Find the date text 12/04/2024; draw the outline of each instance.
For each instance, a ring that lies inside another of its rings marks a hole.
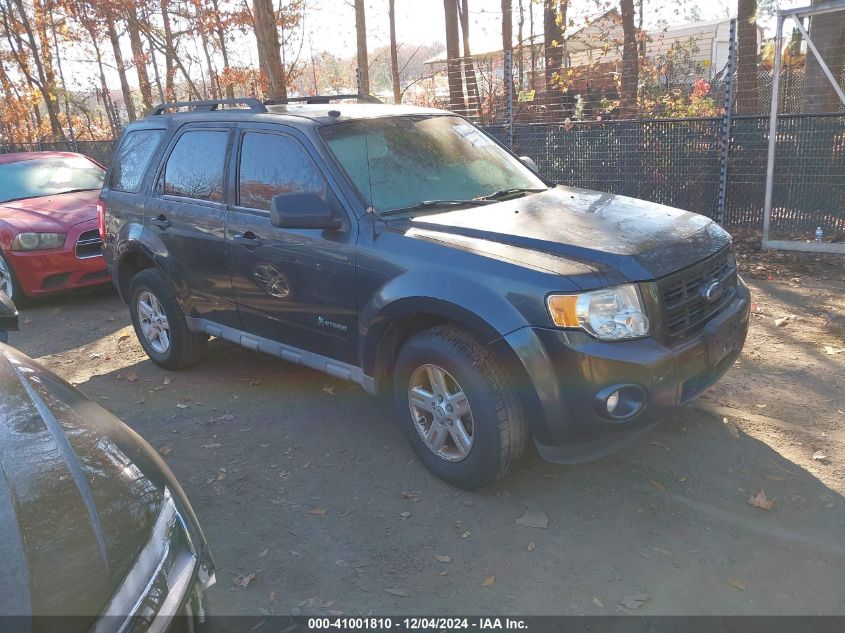
[[[309,630],[397,630],[402,631],[451,630],[524,630],[528,628],[524,620],[517,618],[486,617],[466,618],[408,617],[399,619],[372,617],[339,617],[335,618],[309,618],[307,624]]]

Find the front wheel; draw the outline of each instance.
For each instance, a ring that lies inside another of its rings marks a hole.
[[[147,355],[157,364],[168,369],[180,369],[197,361],[205,351],[207,340],[207,335],[193,332],[189,329],[183,312],[170,285],[162,274],[156,269],[148,269],[140,272],[132,280],[130,287],[130,299],[129,304],[131,317],[136,334]]]
[[[4,292],[11,299],[18,305],[24,304],[26,298],[18,283],[13,270],[6,258],[4,253],[0,252],[0,291]]]
[[[403,346],[395,363],[393,388],[396,411],[403,421],[403,428],[417,456],[437,476],[461,488],[474,489],[487,485],[506,474],[517,461],[523,452],[526,436],[526,424],[523,409],[509,376],[490,348],[468,331],[455,326],[438,326],[416,335]]]

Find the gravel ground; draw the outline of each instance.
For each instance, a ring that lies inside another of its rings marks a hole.
[[[415,460],[385,401],[373,399],[355,386],[213,339],[206,360],[182,373],[164,371],[145,358],[131,328],[126,308],[111,291],[43,301],[22,310],[22,328],[10,341],[121,417],[160,450],[184,486],[204,527],[218,563],[218,583],[211,593],[214,614],[313,614],[611,614],[636,612],[642,614],[844,614],[845,499],[845,327],[845,283],[841,258],[805,268],[778,259],[775,275],[769,265],[743,261],[754,295],[751,335],[734,369],[693,407],[680,411],[641,442],[610,458],[579,466],[547,465],[532,450],[513,476],[478,494],[463,493],[434,478]],[[517,522],[524,514],[549,521],[546,528],[532,528]],[[770,510],[751,506],[748,498],[763,491]]]

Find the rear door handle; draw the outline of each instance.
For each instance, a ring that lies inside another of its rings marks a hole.
[[[171,221],[167,219],[164,215],[159,215],[159,216],[150,220],[151,224],[163,230],[171,226]]]
[[[251,231],[246,232],[233,236],[233,241],[245,247],[254,248],[260,246],[262,243],[262,239]]]

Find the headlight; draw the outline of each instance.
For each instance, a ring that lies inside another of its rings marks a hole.
[[[61,248],[64,244],[66,235],[59,233],[44,233],[26,232],[17,234],[13,239],[11,245],[11,250],[28,251],[54,249]]]
[[[628,284],[575,295],[550,295],[547,301],[552,321],[559,327],[581,328],[597,338],[604,340],[616,340],[642,337],[648,335],[649,323],[636,286]]]

